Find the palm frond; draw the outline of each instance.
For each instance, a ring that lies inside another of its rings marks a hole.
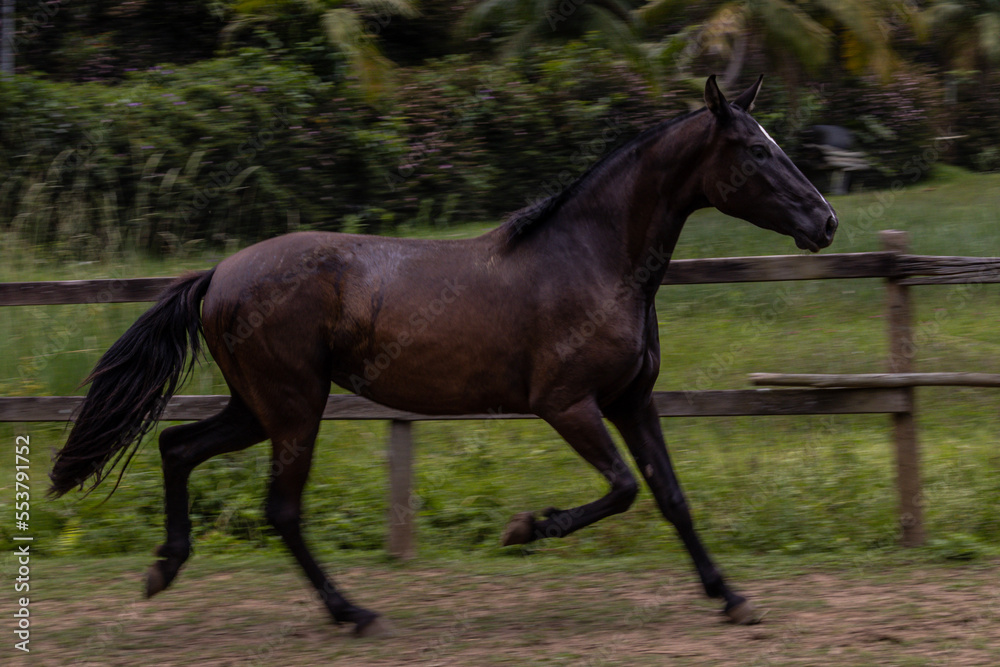
[[[362,23],[357,14],[350,10],[338,8],[329,10],[322,15],[321,24],[325,35],[329,41],[345,54],[352,55],[358,52],[362,42],[369,39],[363,29]]]
[[[612,14],[604,6],[592,5],[586,8],[588,14],[583,21],[588,30],[599,34],[606,40],[608,48],[614,52],[624,55],[634,70],[638,72],[657,90],[660,70],[657,60],[650,58],[650,54],[638,37],[632,23],[623,22],[617,18],[619,14]]]
[[[774,49],[780,51],[789,51],[809,70],[815,71],[828,61],[832,42],[832,34],[824,26],[813,19],[797,6],[784,0],[768,0],[760,5],[760,16],[765,28],[769,45]]]
[[[584,12],[582,23],[586,31],[599,33],[606,39],[609,47],[614,51],[626,55],[629,59],[638,62],[639,58],[644,58],[644,53],[641,48],[640,43],[632,26],[619,20],[618,15],[602,5],[585,5],[580,8]]]
[[[845,45],[847,52],[846,63],[849,69],[856,73],[860,73],[867,69],[874,71],[884,81],[888,80],[898,64],[898,60],[891,48],[885,23],[874,4],[860,0],[820,0],[823,6],[830,15],[847,30]]]
[[[345,55],[353,74],[358,80],[366,98],[370,101],[378,100],[392,80],[393,63],[383,55],[372,38],[365,32],[360,17],[352,9],[338,8],[326,11],[322,16],[321,23],[327,39]]]
[[[511,58],[518,57],[526,53],[537,39],[548,30],[548,23],[544,18],[536,21],[529,23],[508,38],[499,54],[504,58]]]
[[[616,19],[625,25],[631,25],[633,20],[630,7],[621,0],[591,0],[581,6],[590,8],[601,9],[609,15],[608,20]]]
[[[732,2],[721,5],[702,26],[697,38],[703,50],[713,54],[728,55],[732,44],[738,36],[746,30],[750,14],[748,4],[741,2]]]
[[[978,44],[980,53],[988,65],[995,65],[1000,63],[1000,12],[986,12],[976,16],[976,26],[978,34]]]
[[[503,24],[518,25],[522,30],[536,22],[545,15],[548,8],[548,2],[544,0],[484,0],[477,4],[463,16],[459,25],[460,31],[463,35],[468,36],[495,29]]]
[[[651,0],[653,1],[633,10],[633,16],[644,26],[655,26],[668,21],[678,16],[688,3],[681,0]]]
[[[966,6],[959,2],[946,1],[936,2],[922,12],[929,26],[935,29],[947,29],[951,26],[957,25],[967,21],[971,18],[971,12]]]
[[[279,14],[282,9],[291,4],[291,0],[240,0],[231,6],[232,10],[237,14],[244,15],[266,15],[273,16]]]
[[[930,26],[924,13],[916,4],[907,0],[886,0],[886,5],[889,11],[899,18],[912,30],[915,37],[922,42],[926,40],[929,36]]]

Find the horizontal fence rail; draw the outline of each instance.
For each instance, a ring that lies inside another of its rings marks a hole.
[[[910,255],[887,252],[866,252],[819,255],[789,255],[673,260],[661,284],[668,285],[872,278],[894,278],[902,285],[957,284],[968,283],[1000,283],[1000,257],[957,257]],[[152,302],[176,277],[147,278],[0,283],[0,306]]]
[[[882,414],[907,410],[904,393],[874,389],[843,389],[820,393],[809,389],[747,390],[670,391],[654,392],[654,402],[660,417],[749,416],[827,414]],[[538,419],[532,414],[500,413],[449,415],[425,415],[394,409],[355,395],[331,395],[328,400],[323,416],[323,420],[387,420],[406,421],[453,420]],[[83,400],[83,396],[55,397],[9,397],[0,399],[0,422],[33,422],[70,421]],[[229,402],[229,395],[172,396],[161,418],[166,421],[200,420],[216,414]]]
[[[901,373],[851,374],[801,374],[755,373],[749,375],[750,382],[759,386],[782,386],[828,388],[892,388],[924,386],[1000,387],[1000,374],[976,373],[956,373],[944,372],[928,373],[906,372]]]
[[[711,417],[832,414],[888,414],[892,416],[903,545],[917,545],[924,541],[913,391],[916,386],[977,386],[1000,387],[1000,376],[982,373],[912,373],[912,360],[899,352],[912,346],[911,308],[907,287],[917,285],[1000,283],[1000,257],[956,257],[907,254],[908,238],[904,232],[881,231],[883,250],[878,252],[672,260],[662,284],[679,285],[836,279],[883,278],[886,284],[890,350],[887,373],[851,374],[802,374],[756,373],[749,376],[753,384],[796,388],[654,392],[653,397],[659,417]],[[425,420],[503,419],[537,419],[530,414],[423,415],[390,408],[356,395],[330,395],[322,418],[329,420],[391,420],[388,456],[390,487],[390,508],[388,550],[399,558],[411,556],[415,549],[413,514],[410,510],[413,450],[411,422]],[[153,302],[175,277],[0,283],[0,306]],[[84,398],[79,396],[0,397],[0,422],[70,421]],[[201,420],[216,414],[229,402],[229,395],[171,397],[162,418],[167,421]]]
[[[156,301],[162,292],[177,277],[154,277],[148,278],[23,282],[0,283],[0,306],[35,305],[60,305],[110,303],[148,302]]]

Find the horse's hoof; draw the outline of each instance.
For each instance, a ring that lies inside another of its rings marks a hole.
[[[767,612],[757,608],[748,600],[746,600],[728,609],[724,612],[733,623],[741,625],[752,625],[760,623]]]
[[[523,512],[515,515],[506,526],[501,537],[501,546],[509,546],[530,543],[534,526],[534,519],[531,512]]]
[[[396,632],[390,623],[382,616],[376,616],[366,623],[358,624],[355,628],[354,635],[359,638],[386,638],[395,636]]]
[[[163,590],[167,587],[168,583],[161,567],[161,562],[159,561],[151,566],[147,572],[145,584],[145,597],[150,598]]]

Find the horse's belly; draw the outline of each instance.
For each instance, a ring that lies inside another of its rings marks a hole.
[[[395,408],[425,414],[523,413],[528,410],[526,392],[520,387],[521,383],[508,365],[492,366],[426,363],[403,359],[402,353],[393,358],[391,347],[363,360],[361,368],[355,367],[352,373],[335,370],[331,379],[341,387],[379,403]]]
[[[440,327],[432,337],[398,330],[392,336],[378,336],[378,342],[367,346],[365,353],[334,353],[332,379],[339,386],[380,403],[400,409],[427,414],[464,414],[498,412],[523,412],[527,410],[527,376],[521,347],[508,340],[501,341],[481,331],[450,332]]]

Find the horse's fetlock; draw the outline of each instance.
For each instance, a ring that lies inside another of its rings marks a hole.
[[[552,522],[563,532],[567,531],[573,523],[573,516],[571,512],[559,512],[552,515],[548,520]]]
[[[633,504],[639,493],[639,485],[635,478],[630,475],[627,479],[619,483],[618,487],[612,491],[620,498],[623,506],[621,511],[625,511]]]
[[[704,582],[704,586],[707,596],[711,598],[725,598],[730,607],[744,600],[739,596],[737,596],[730,591],[721,575],[717,572],[715,572],[705,578]]]
[[[155,555],[162,559],[176,561],[183,563],[190,557],[191,551],[191,542],[189,540],[168,542],[159,546],[156,550]]]
[[[269,500],[265,509],[265,514],[269,524],[280,532],[289,527],[297,526],[300,521],[301,515],[297,506],[293,504]]]

